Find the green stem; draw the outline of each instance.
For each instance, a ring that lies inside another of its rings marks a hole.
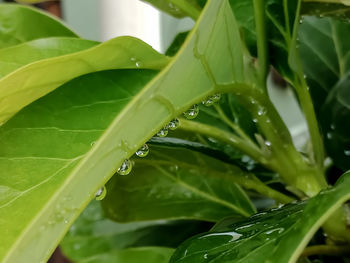
[[[194,20],[196,21],[200,15],[201,14],[201,10],[197,7],[189,3],[189,1],[185,0],[170,0],[170,3],[174,4],[176,6],[182,11],[184,12]]]
[[[244,140],[237,136],[231,133],[222,130],[215,127],[200,123],[183,119],[181,119],[180,124],[180,128],[187,131],[195,133],[199,133],[226,143],[240,150],[244,153],[248,155],[255,160],[261,163],[267,165],[270,169],[269,161],[264,155],[258,147],[249,144]]]
[[[309,92],[307,84],[303,75],[300,71],[298,74],[298,79],[295,80],[294,85],[299,98],[300,104],[305,116],[307,122],[310,135],[311,142],[313,150],[313,158],[315,163],[323,170],[325,152],[322,138],[318,124],[310,93]]]
[[[256,144],[251,140],[252,139],[248,136],[247,136],[245,132],[236,124],[231,121],[219,105],[214,105],[215,108],[218,113],[220,118],[235,132],[243,139],[248,142],[254,145]]]
[[[266,21],[266,17],[265,12],[266,4],[265,0],[254,0],[254,11],[256,28],[257,38],[258,64],[259,62],[259,78],[260,84],[266,91],[266,80],[268,72],[268,47],[267,42]]]
[[[314,246],[310,246],[306,248],[305,249],[301,255],[301,257],[308,257],[314,255],[328,255],[333,256],[350,255],[350,248],[349,246],[345,246],[325,245],[316,245]]]

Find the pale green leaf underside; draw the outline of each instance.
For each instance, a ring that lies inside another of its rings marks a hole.
[[[41,60],[64,55],[84,50],[92,47],[98,44],[98,42],[91,41],[78,38],[56,37],[46,38],[30,41],[14,46],[7,48],[0,49],[0,79],[6,75],[21,67],[33,62]]]
[[[78,37],[75,33],[54,17],[37,9],[22,5],[8,4],[0,4],[0,48],[3,48],[40,38],[55,37]]]
[[[15,262],[44,262],[82,209],[93,198],[96,191],[111,177],[123,160],[131,155],[146,141],[170,120],[195,103],[212,93],[219,92],[215,84],[238,81],[243,81],[243,71],[242,54],[239,33],[228,2],[215,0],[210,2],[184,47],[160,75],[137,93],[136,89],[141,89],[146,79],[144,72],[134,71],[128,76],[122,71],[119,76],[112,72],[87,76],[84,83],[74,83],[58,90],[32,105],[12,119],[1,128],[2,139],[0,171],[0,183],[6,191],[16,195],[3,200],[0,210],[0,231],[3,235],[0,247],[0,258],[4,263]],[[130,38],[119,38],[85,51],[51,59],[37,67],[38,72],[46,78],[43,84],[37,74],[33,80],[25,71],[44,61],[33,63],[16,71],[24,70],[13,81],[18,79],[27,85],[56,87],[69,79],[81,74],[112,67],[135,67],[134,57],[149,67],[157,68],[168,61],[149,48],[142,48],[143,44]],[[0,94],[11,89],[2,90],[3,85],[14,73],[0,80]],[[12,106],[2,99],[1,105]],[[102,47],[104,52],[92,52]],[[120,83],[123,79],[131,82]],[[59,77],[67,73],[69,77]],[[45,103],[47,107],[42,107],[40,103]],[[115,54],[124,54],[121,58]],[[60,94],[65,91],[72,94]],[[39,169],[40,173],[31,169]],[[105,85],[99,85],[104,80]],[[123,45],[126,41],[130,45]],[[223,68],[217,66],[224,64]],[[106,113],[109,117],[103,117]]]
[[[141,221],[164,219],[189,219],[217,221],[226,216],[247,217],[255,212],[255,209],[244,192],[235,182],[236,177],[241,177],[243,181],[246,174],[236,167],[228,165],[213,158],[189,150],[172,148],[159,147],[151,145],[148,157],[135,159],[135,168],[130,177],[113,177],[107,185],[108,196],[102,201],[106,216],[118,222]]]
[[[181,263],[189,262],[193,263],[206,262],[217,262],[274,263],[292,263],[296,262],[299,256],[314,234],[337,209],[346,201],[350,198],[350,172],[342,177],[334,188],[323,191],[318,195],[307,202],[301,202],[297,204],[291,204],[279,209],[275,209],[257,214],[247,220],[222,227],[217,227],[214,231],[196,237],[185,242],[175,253],[171,261]]]
[[[85,50],[62,56],[47,59],[34,62],[22,67],[0,79],[0,123],[6,121],[22,108],[27,105],[50,92],[66,82],[78,76],[92,72],[111,69],[128,68],[139,68],[160,69],[168,63],[168,58],[158,53],[150,46],[141,41],[131,37],[119,37]]]

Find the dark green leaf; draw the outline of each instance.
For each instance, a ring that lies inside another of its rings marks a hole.
[[[327,219],[333,212],[340,208],[343,203],[350,198],[350,173],[344,175],[333,189],[325,190],[315,197],[306,202],[302,202],[275,209],[257,214],[242,222],[222,225],[205,234],[200,235],[189,240],[182,244],[175,252],[170,262],[184,263],[187,262],[195,263],[200,262],[243,262],[247,263],[280,262],[295,262],[316,231]]]
[[[300,26],[299,34],[300,46],[299,48],[303,64],[304,72],[305,72],[310,89],[316,111],[318,114],[321,107],[324,103],[328,94],[338,81],[350,67],[350,47],[349,42],[344,36],[350,35],[350,28],[349,24],[329,18],[304,17],[303,22]]]
[[[179,50],[183,44],[185,40],[189,33],[188,30],[187,32],[183,32],[178,34],[173,41],[166,51],[165,54],[168,56],[174,56]]]
[[[7,47],[40,38],[64,36],[65,37],[77,37],[77,35],[69,29],[61,22],[52,16],[49,15],[38,10],[27,6],[10,4],[0,4],[0,48]]]
[[[216,221],[223,217],[233,215],[240,217],[246,217],[254,212],[254,208],[243,191],[235,182],[237,177],[243,180],[245,175],[240,169],[227,165],[217,160],[188,150],[171,148],[167,149],[162,147],[159,151],[154,145],[149,156],[141,160],[135,159],[135,167],[130,177],[116,176],[107,184],[107,189],[110,194],[103,200],[103,206],[107,216],[112,219],[121,222],[140,221],[164,219],[179,219],[183,218]]]
[[[176,247],[186,239],[194,235],[207,230],[212,226],[208,223],[193,221],[159,221],[122,224],[117,223],[105,218],[100,207],[100,202],[93,200],[89,205],[75,222],[72,226],[62,242],[60,246],[66,256],[76,262],[102,254],[106,254],[118,249],[133,247],[151,246]]]
[[[349,90],[350,82],[350,72],[348,72],[338,83],[329,94],[325,103],[321,110],[320,119],[322,126],[326,136],[325,137],[326,148],[328,153],[332,158],[335,164],[336,165],[345,171],[350,169],[350,136],[349,138],[350,130],[350,88]]]

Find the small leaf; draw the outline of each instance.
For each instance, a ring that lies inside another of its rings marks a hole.
[[[128,177],[116,176],[107,184],[109,194],[103,201],[103,205],[106,215],[110,218],[119,222],[141,221],[165,219],[195,219],[211,221],[216,221],[226,216],[236,215],[238,217],[246,217],[253,213],[255,209],[243,191],[235,182],[236,177],[245,180],[245,174],[240,169],[230,166],[231,170],[224,163],[209,157],[187,150],[161,148],[152,146],[149,155],[143,159],[135,158],[135,166],[132,175]]]
[[[340,179],[335,187],[331,189],[325,190],[310,200],[288,205],[268,211],[259,213],[251,217],[246,221],[229,224],[225,224],[214,229],[210,232],[200,235],[188,240],[179,247],[174,254],[170,262],[175,263],[196,262],[245,262],[249,263],[278,262],[296,262],[301,253],[319,227],[326,221],[328,217],[350,198],[350,173],[347,173]]]
[[[55,37],[61,36],[62,37],[78,37],[75,33],[68,28],[61,22],[52,16],[37,9],[22,5],[6,4],[0,4],[0,21],[1,25],[0,30],[0,48],[7,47],[40,38]]]

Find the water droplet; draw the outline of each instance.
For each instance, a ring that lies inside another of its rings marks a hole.
[[[260,116],[263,116],[261,115],[265,114],[265,109],[263,108],[261,108],[259,109],[257,114]]]
[[[130,59],[133,63],[134,61],[135,63],[136,59],[135,57],[131,57]]]
[[[137,68],[139,68],[143,66],[143,63],[141,61],[137,61],[135,64]]]
[[[269,141],[265,141],[265,145],[269,147],[271,146],[271,142]]]
[[[118,174],[121,175],[127,175],[131,172],[132,168],[132,162],[128,159],[124,160],[124,161],[120,167],[117,171]]]
[[[208,259],[208,254],[206,252],[203,256],[204,259]]]
[[[202,101],[202,104],[206,106],[211,106],[215,103],[219,101],[221,97],[221,94],[217,93],[218,94],[215,94],[207,98],[206,100]]]
[[[103,200],[105,197],[107,193],[106,187],[105,186],[101,187],[96,193],[95,198],[97,201]]]
[[[190,109],[185,112],[184,113],[185,118],[188,119],[193,119],[197,117],[199,112],[199,108],[197,104],[193,105]]]
[[[254,123],[257,123],[258,121],[255,117],[253,120]]]
[[[330,127],[332,130],[335,130],[336,126],[333,124],[331,124]]]
[[[164,128],[160,130],[157,134],[158,137],[166,137],[168,134],[168,129],[169,128],[165,127]]]
[[[95,146],[93,145],[97,142],[94,141],[93,142],[92,141],[90,145],[93,146]]]
[[[145,157],[147,156],[149,152],[149,148],[147,144],[144,144],[140,149],[136,151],[136,155],[139,157]]]
[[[344,154],[347,156],[350,156],[350,150],[344,150]]]
[[[176,130],[179,126],[180,123],[178,119],[176,118],[172,120],[171,120],[168,125],[167,124],[168,129],[172,130]]]
[[[169,172],[177,172],[179,168],[178,165],[174,165],[170,166],[169,170],[171,171]]]
[[[332,133],[328,132],[327,135],[327,139],[332,139]]]

